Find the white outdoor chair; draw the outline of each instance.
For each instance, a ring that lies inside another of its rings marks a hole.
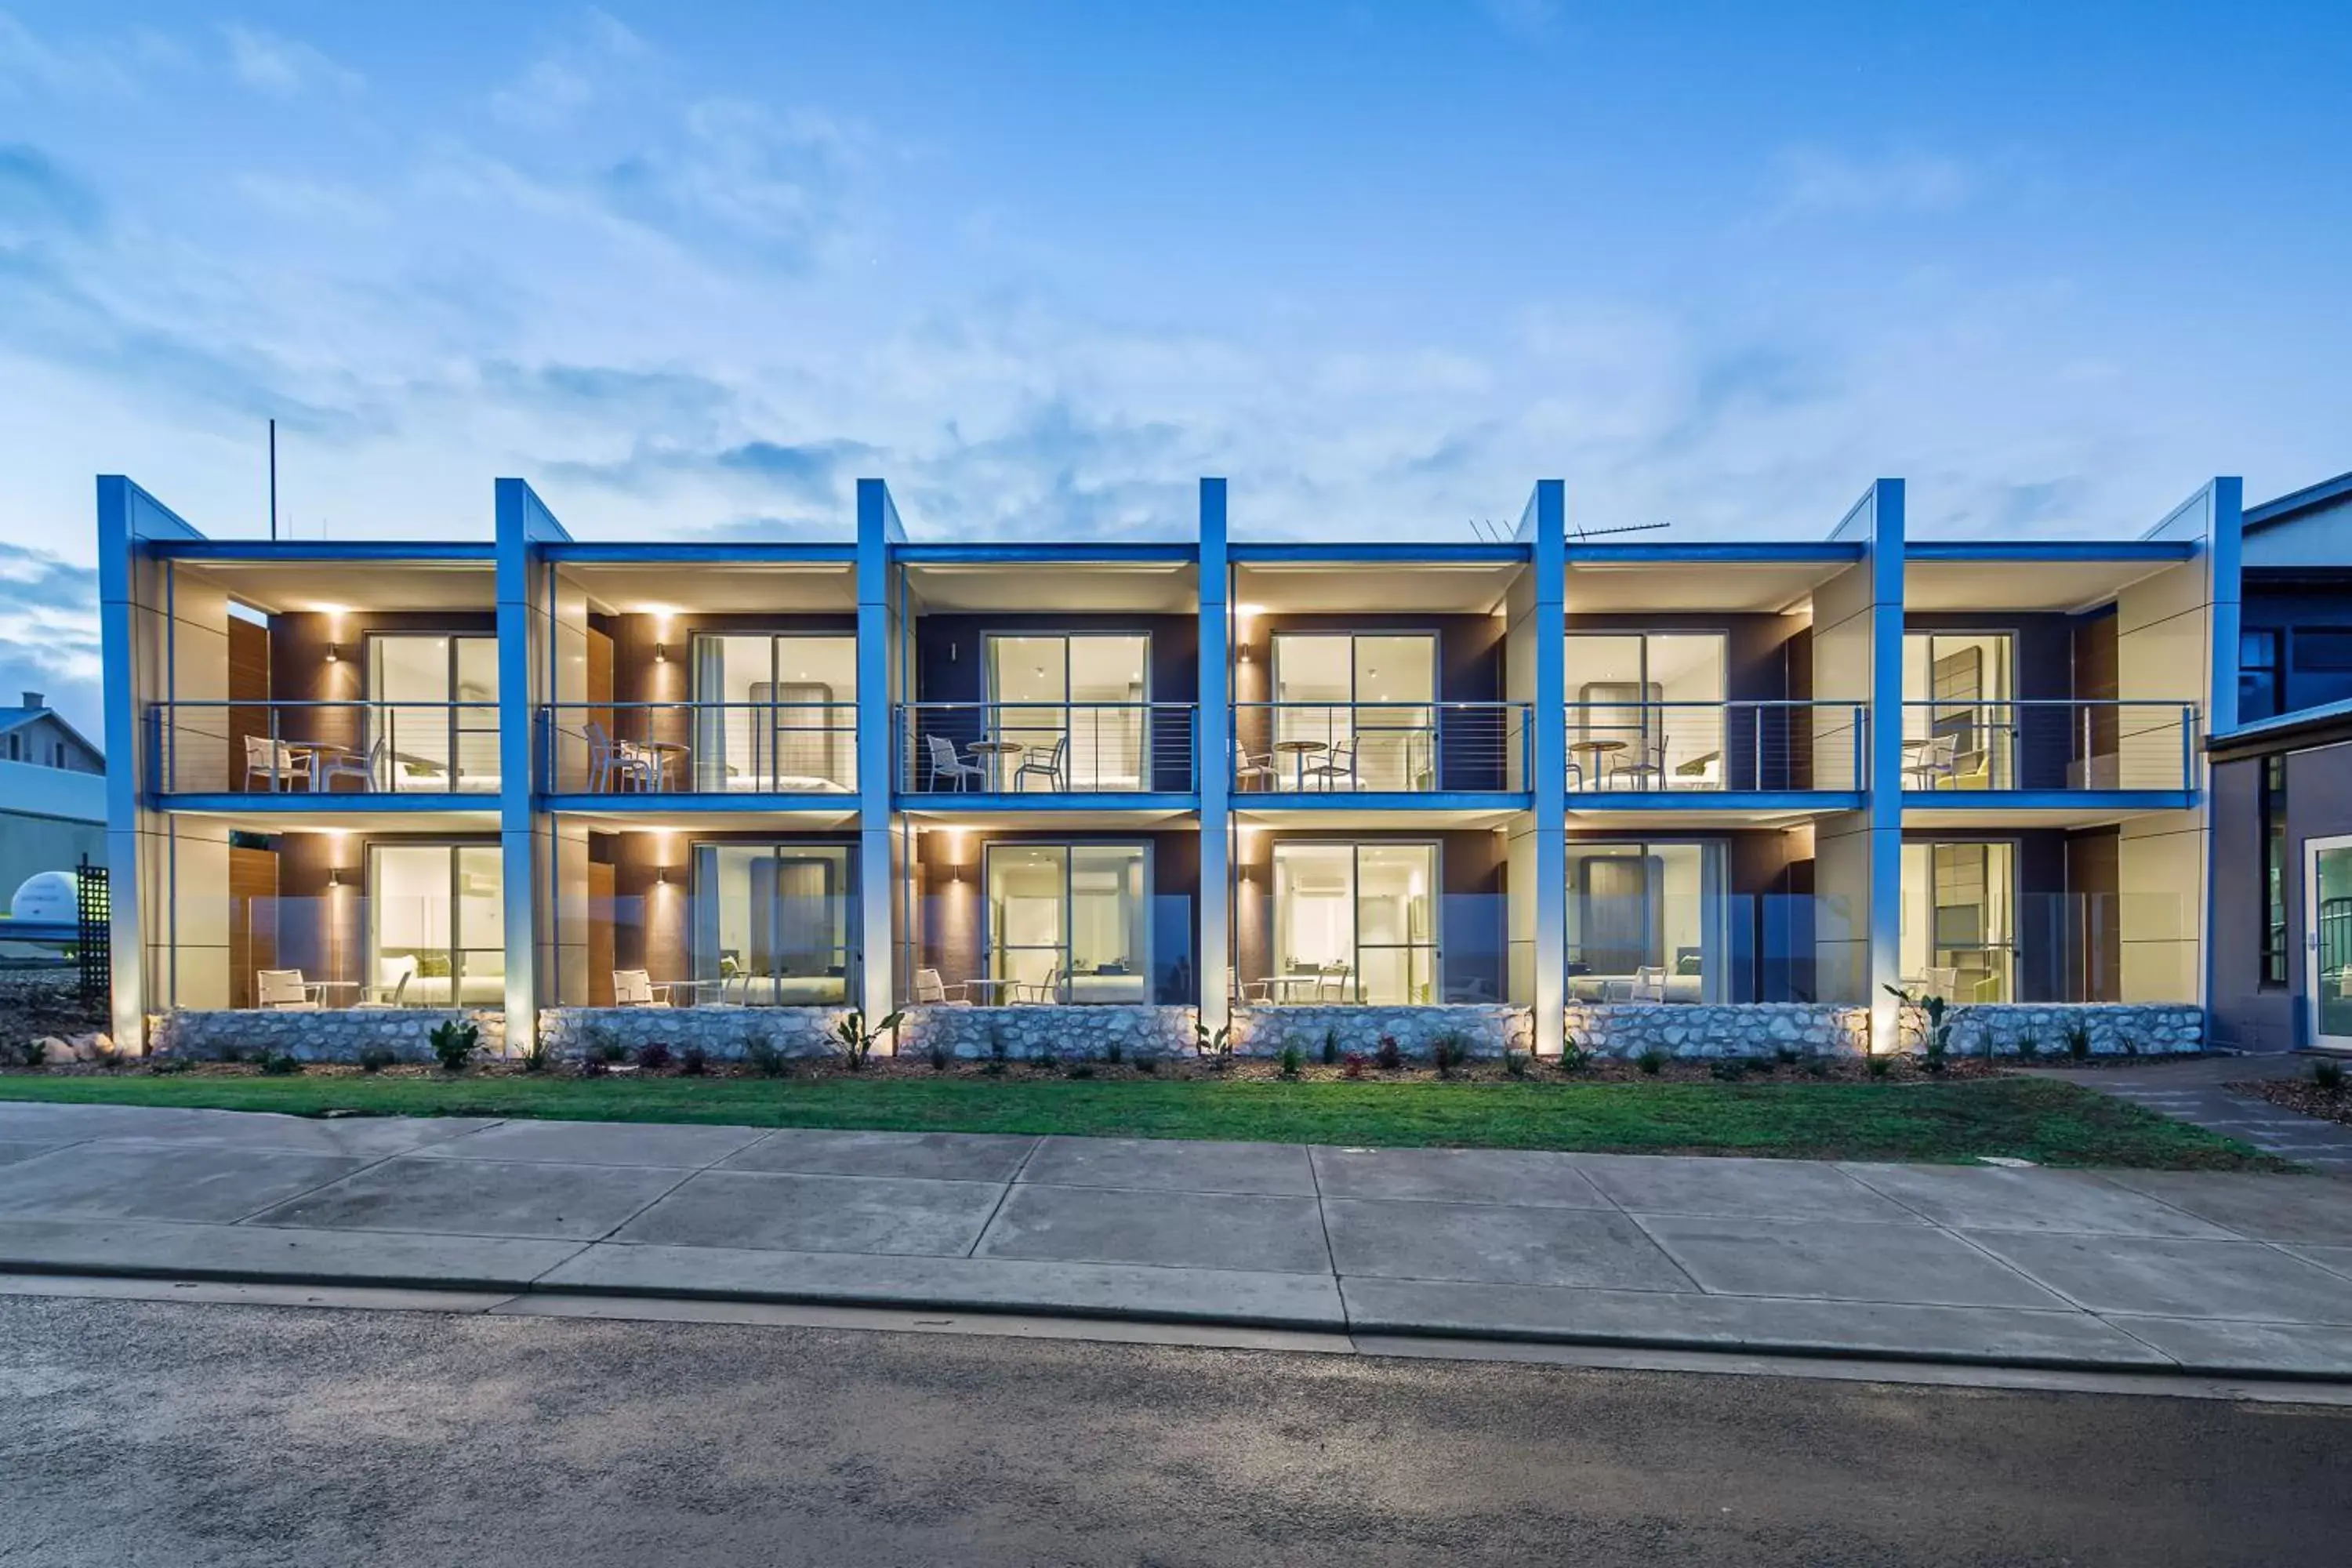
[[[1025,777],[1033,774],[1044,778],[1052,791],[1063,792],[1067,790],[1065,770],[1069,738],[1064,734],[1050,749],[1032,748],[1024,753],[1024,759],[1016,769],[1013,781],[1016,793],[1023,789]]]
[[[1666,774],[1666,741],[1663,735],[1644,735],[1637,741],[1630,752],[1622,754],[1628,759],[1618,762],[1611,770],[1612,787],[1664,788]]]
[[[383,770],[388,761],[388,746],[384,740],[379,738],[364,755],[340,749],[323,750],[314,753],[313,791],[322,793],[331,790],[334,780],[340,777],[351,777],[359,780],[362,792],[373,792],[383,788]]]
[[[1277,775],[1272,754],[1257,755],[1249,752],[1237,740],[1234,743],[1234,782],[1236,788],[1271,789]]]
[[[965,982],[948,986],[942,980],[940,971],[927,968],[916,970],[914,977],[914,1000],[918,1005],[970,1005],[969,986]]]
[[[323,983],[306,983],[299,969],[273,969],[257,971],[257,1005],[263,1009],[284,1011],[315,1011],[320,1008],[324,987]]]
[[[624,782],[634,780],[638,790],[650,793],[655,784],[654,764],[647,754],[616,742],[601,724],[592,720],[583,727],[589,749],[588,794],[602,794],[614,789]]]
[[[306,762],[298,759],[293,746],[283,741],[273,741],[266,736],[248,735],[244,738],[244,789],[250,792],[255,777],[262,777],[270,792],[278,791],[282,781],[289,788],[295,780],[309,782],[312,771]]]
[[[1033,1005],[1052,1005],[1059,1002],[1063,984],[1063,969],[1057,964],[1050,969],[1045,980],[1037,984],[1015,984],[1013,999],[1016,1003]]]
[[[1914,752],[1903,768],[1906,786],[1927,791],[1937,787],[1937,781],[1950,782],[1957,777],[1957,738],[1950,735],[1931,737],[1925,747]]]
[[[1931,967],[1927,970],[1925,989],[1930,994],[1952,1001],[1958,1001],[1959,970],[1956,967]]]
[[[1662,1003],[1666,1000],[1665,972],[1664,966],[1636,966],[1629,1000],[1646,1003]]]
[[[987,775],[986,771],[980,763],[961,759],[954,742],[944,737],[934,734],[926,736],[934,791],[944,787],[959,791],[965,789],[969,781],[977,781],[984,786]]]
[[[1311,785],[1318,784],[1327,791],[1340,787],[1340,781],[1346,781],[1346,788],[1359,788],[1357,754],[1360,739],[1352,736],[1348,740],[1336,743],[1321,759],[1305,768],[1304,778]]]
[[[1314,988],[1314,995],[1318,1003],[1343,1004],[1347,1001],[1353,967],[1346,963],[1335,963],[1319,970]]]
[[[403,967],[391,985],[372,987],[363,992],[361,1000],[354,1005],[358,1009],[382,1009],[397,1008],[403,1005],[405,989],[414,973],[413,968]]]
[[[619,1006],[671,1005],[671,987],[666,984],[656,984],[650,982],[648,972],[644,969],[614,971],[614,1005]]]

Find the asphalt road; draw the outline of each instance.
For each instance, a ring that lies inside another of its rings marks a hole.
[[[0,1297],[0,1564],[528,1564],[865,1565],[1580,1563],[1611,1564],[2342,1564],[2352,1525],[2352,1410],[2223,1403],[866,1331]]]

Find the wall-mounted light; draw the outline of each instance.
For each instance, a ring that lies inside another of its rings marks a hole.
[[[658,641],[654,646],[654,655],[655,662],[658,664],[666,664],[667,660],[666,644]]]
[[[327,885],[330,889],[339,889],[343,886],[341,869],[337,868],[330,868],[327,876]]]
[[[326,647],[322,661],[330,665],[339,663],[341,658],[339,645],[331,642]]]
[[[657,867],[656,875],[656,883],[661,886],[667,887],[671,885],[670,870],[667,866]]]

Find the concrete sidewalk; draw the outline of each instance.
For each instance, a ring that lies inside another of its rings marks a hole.
[[[1816,1163],[1776,1161],[464,1120],[306,1120],[248,1113],[0,1103],[0,1270],[804,1301],[1218,1322],[1370,1334],[1429,1334],[2038,1366],[2352,1379],[2352,1184],[2323,1177]]]

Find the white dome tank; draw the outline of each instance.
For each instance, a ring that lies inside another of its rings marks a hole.
[[[64,871],[44,871],[32,876],[18,887],[12,899],[10,914],[19,921],[47,922],[72,922],[79,919],[79,888],[77,873]]]

